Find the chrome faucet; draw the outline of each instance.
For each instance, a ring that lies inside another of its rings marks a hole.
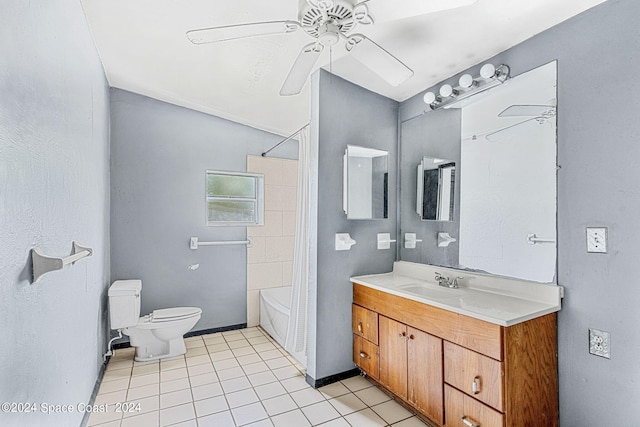
[[[452,278],[444,276],[437,272],[435,272],[435,280],[438,282],[439,286],[456,289],[459,287],[458,282],[459,279],[463,279],[463,277],[458,277]]]

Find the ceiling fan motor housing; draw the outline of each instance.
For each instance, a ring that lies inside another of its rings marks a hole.
[[[324,34],[327,39],[327,44],[322,40],[319,42],[326,46],[334,45],[339,40],[338,33],[346,34],[353,29],[356,23],[353,13],[353,6],[342,0],[335,0],[333,6],[329,9],[325,11],[307,6],[301,11],[300,21],[305,31],[311,36],[315,38],[320,38]],[[330,36],[326,36],[330,33],[334,34]],[[335,42],[330,42],[335,39]]]

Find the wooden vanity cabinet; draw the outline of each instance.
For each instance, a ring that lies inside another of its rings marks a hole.
[[[442,340],[426,333],[384,316],[379,316],[380,383],[434,421],[442,423],[443,419],[442,363]]]
[[[421,414],[442,427],[511,427],[532,426],[558,427],[559,414],[557,372],[557,331],[556,314],[552,313],[507,327],[476,319],[354,283],[354,361],[378,383]],[[363,346],[370,346],[363,350],[367,356],[375,352],[374,358],[362,360],[360,353]],[[359,328],[356,315],[359,320],[367,319]],[[376,330],[375,344],[364,337],[372,339]]]

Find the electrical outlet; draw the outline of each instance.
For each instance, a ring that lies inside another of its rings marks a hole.
[[[587,241],[587,252],[592,253],[607,253],[607,228],[601,227],[586,227]]]
[[[589,329],[589,353],[595,355],[610,359],[610,332],[602,331],[594,329]]]

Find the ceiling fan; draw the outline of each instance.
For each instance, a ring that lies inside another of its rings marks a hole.
[[[300,0],[299,20],[286,20],[248,23],[190,30],[186,34],[189,40],[195,44],[214,43],[265,35],[294,33],[301,30],[314,40],[303,47],[288,74],[280,91],[280,96],[288,96],[300,93],[308,77],[321,54],[326,47],[332,48],[342,41],[347,52],[391,85],[397,86],[409,79],[413,74],[412,70],[400,60],[365,35],[352,31],[359,26],[364,27],[387,21],[391,21],[464,6],[474,3],[478,0],[305,0]]]

